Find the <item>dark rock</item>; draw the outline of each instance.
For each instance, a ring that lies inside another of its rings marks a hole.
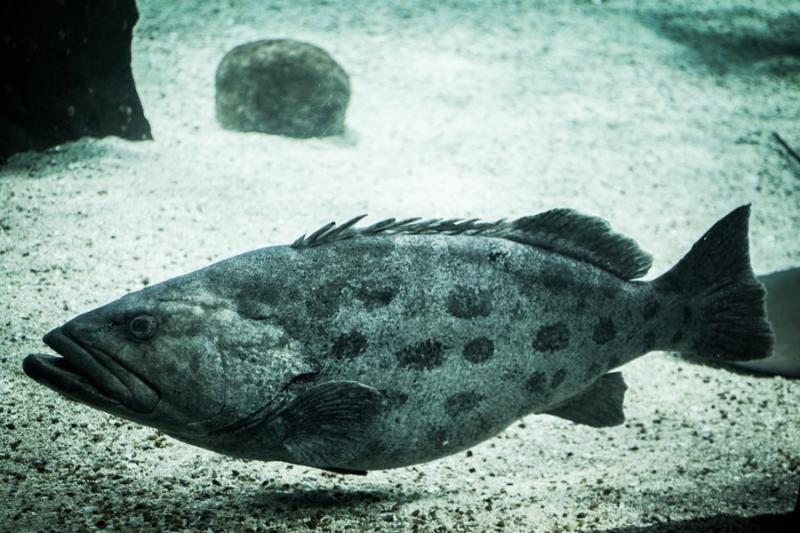
[[[83,2],[59,1],[37,2],[0,2],[0,141],[0,159],[15,153],[32,149],[42,149],[85,136],[100,137],[113,134],[131,140],[151,139],[150,129],[137,94],[130,66],[132,30],[138,16],[134,0],[111,0]]]
[[[350,95],[349,77],[327,52],[310,44],[289,40],[261,40],[236,47],[225,55],[216,72],[216,113],[219,123],[226,129],[242,131],[255,131],[301,138],[330,136],[344,133],[344,119]]]

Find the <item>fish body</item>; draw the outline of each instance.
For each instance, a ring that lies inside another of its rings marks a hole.
[[[460,451],[489,438],[526,414],[546,413],[596,427],[621,424],[625,386],[620,374],[608,371],[654,349],[694,352],[727,360],[766,357],[773,339],[764,311],[764,290],[753,277],[747,254],[748,207],[744,206],[718,222],[672,270],[650,283],[633,280],[646,272],[652,260],[629,239],[612,232],[604,221],[562,208],[511,222],[389,220],[358,230],[354,220],[340,226],[329,225],[289,246],[274,246],[244,254],[142,290],[80,316],[47,334],[44,340],[64,358],[30,355],[23,366],[30,376],[70,398],[159,429],[187,442],[236,457],[283,461],[349,473],[390,468],[428,461]]]

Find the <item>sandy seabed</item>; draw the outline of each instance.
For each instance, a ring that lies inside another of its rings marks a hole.
[[[414,467],[347,477],[279,463],[242,462],[190,447],[145,428],[65,400],[24,376],[20,364],[27,353],[44,351],[41,335],[72,317],[125,293],[247,250],[290,241],[324,223],[368,212],[372,221],[391,216],[512,218],[556,207],[571,207],[605,218],[655,256],[651,278],[675,263],[710,225],[737,205],[752,202],[751,254],[757,273],[800,265],[800,168],[773,139],[773,132],[800,146],[800,3],[787,1],[539,2],[164,2],[140,0],[133,45],[133,71],[155,139],[151,142],[86,139],[45,152],[16,155],[0,171],[0,479],[0,530],[17,531],[104,529],[229,531],[250,530],[590,531],[747,530],[757,515],[786,513],[794,506],[800,475],[800,392],[797,381],[749,376],[691,364],[658,352],[622,367],[628,386],[625,425],[598,431],[546,416],[531,416],[466,453]],[[243,42],[276,36],[305,40],[327,49],[349,72],[354,89],[344,137],[324,140],[300,140],[223,131],[213,119],[213,72],[225,52]]]

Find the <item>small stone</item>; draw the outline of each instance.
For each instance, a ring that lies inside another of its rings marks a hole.
[[[223,128],[240,131],[254,131],[303,138],[337,135],[344,132],[344,119],[350,95],[349,79],[346,73],[327,52],[311,44],[285,39],[256,41],[238,46],[225,55],[216,71],[216,117]]]

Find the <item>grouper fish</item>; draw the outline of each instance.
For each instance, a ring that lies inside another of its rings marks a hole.
[[[285,462],[348,473],[413,465],[459,452],[493,436],[526,414],[549,414],[593,427],[622,424],[625,384],[620,373],[610,371],[652,350],[691,352],[728,361],[767,357],[774,341],[765,310],[765,291],[752,274],[748,249],[749,206],[739,207],[715,224],[672,269],[651,282],[633,281],[647,272],[653,260],[630,239],[612,231],[606,221],[562,208],[509,221],[391,219],[357,228],[360,216],[339,226],[331,223],[289,245],[255,250],[140,290],[75,318],[46,334],[43,341],[61,356],[30,354],[22,365],[28,376],[73,400],[157,429],[182,441],[239,458]]]

